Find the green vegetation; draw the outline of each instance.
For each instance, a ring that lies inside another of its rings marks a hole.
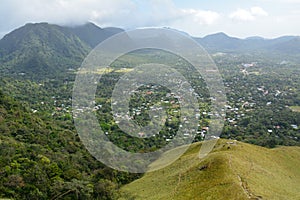
[[[138,175],[118,172],[110,169],[104,166],[93,158],[89,154],[82,145],[71,123],[65,120],[41,119],[38,114],[29,109],[18,102],[0,92],[0,150],[0,161],[0,197],[7,197],[15,199],[55,199],[59,197],[65,199],[110,199],[119,196],[118,190],[119,186],[139,176]]]
[[[119,187],[140,177],[140,174],[121,173],[106,167],[92,157],[82,144],[73,124],[72,103],[72,91],[75,78],[83,59],[96,44],[110,35],[122,31],[118,29],[100,29],[91,24],[75,28],[69,28],[42,23],[26,25],[5,36],[0,42],[0,181],[0,198],[25,199],[117,199],[122,197],[126,199],[143,198],[166,198],[191,199],[197,197],[216,199],[223,194],[225,199],[244,199],[248,197],[268,199],[299,199],[299,194],[296,187],[299,183],[299,172],[295,169],[299,164],[299,147],[283,147],[268,149],[238,142],[234,145],[226,144],[227,140],[222,140],[211,155],[200,161],[195,157],[199,147],[199,143],[194,144],[190,150],[179,160],[169,167],[159,171],[147,174],[141,179],[126,186],[120,192]],[[214,53],[213,57],[223,77],[227,95],[225,124],[221,137],[245,142],[271,148],[281,145],[300,146],[300,134],[299,130],[300,116],[299,109],[300,101],[300,82],[299,59],[296,45],[288,55],[281,54],[282,50],[270,52],[262,47],[256,52],[252,46],[250,51],[242,50],[238,47],[245,46],[243,41],[218,34],[199,41],[212,51],[218,49],[227,53]],[[169,64],[186,78],[199,95],[199,129],[194,142],[201,141],[209,128],[211,99],[201,75],[196,73],[188,73],[193,67],[177,56],[162,51],[144,50],[130,53],[116,60],[106,71],[101,70],[94,72],[102,77],[97,87],[94,111],[102,128],[107,134],[110,140],[123,149],[134,152],[144,152],[153,151],[165,145],[175,136],[180,124],[180,106],[178,98],[166,88],[155,84],[151,84],[140,87],[130,99],[129,116],[137,123],[143,126],[150,122],[149,111],[154,105],[166,110],[166,120],[161,131],[146,139],[126,136],[119,128],[111,112],[111,96],[114,86],[122,75],[131,71],[134,65],[150,62]],[[269,46],[274,41],[266,41]],[[236,42],[237,46],[231,46],[232,42]],[[212,42],[219,47],[211,46]]]
[[[300,112],[300,106],[290,106],[290,109],[295,112]]]
[[[91,48],[83,42],[74,34],[66,28],[55,25],[50,25],[46,23],[41,23],[39,24],[28,24],[12,32],[0,40],[0,58],[1,66],[0,70],[3,75],[9,74],[19,78],[28,78],[36,80],[45,80],[45,78],[63,78],[69,69],[73,69],[78,67]]]
[[[300,151],[300,147],[280,147],[273,149],[269,149],[230,140],[219,140],[212,153],[203,159],[199,160],[198,155],[201,143],[195,143],[189,149],[181,158],[172,164],[165,168],[154,172],[147,173],[141,178],[123,187],[122,190],[130,194],[136,199],[178,199],[182,200],[187,199],[272,199],[276,200],[283,199],[300,199],[299,187],[300,181],[299,161]]]

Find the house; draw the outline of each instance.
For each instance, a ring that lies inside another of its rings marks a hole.
[[[298,129],[298,126],[293,124],[291,125],[293,129]]]

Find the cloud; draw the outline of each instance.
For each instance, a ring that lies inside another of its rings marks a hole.
[[[220,15],[219,13],[211,11],[200,10],[190,9],[183,9],[179,11],[182,12],[184,16],[185,15],[191,20],[192,18],[193,22],[194,22],[199,25],[210,25],[214,23],[219,19]]]
[[[195,25],[211,25],[215,23],[219,18],[220,14],[216,12],[208,10],[194,9],[185,9],[177,7],[171,0],[153,0],[145,6],[148,8],[140,10],[138,9],[136,13],[133,14],[131,18],[127,18],[129,22],[136,25],[138,24],[141,26],[171,26],[175,24],[189,24],[193,23]],[[139,20],[140,23],[137,23],[137,20]]]
[[[258,16],[256,17],[263,16],[268,16],[268,13],[260,7],[253,7],[250,9],[250,13],[254,16]]]
[[[101,27],[114,26],[129,29],[133,29],[139,27],[171,27],[185,31],[195,36],[203,36],[208,34],[222,31],[235,36],[241,36],[260,35],[266,37],[277,35],[290,34],[294,34],[299,35],[300,32],[298,24],[300,19],[298,0],[257,0],[258,6],[250,7],[246,7],[250,2],[239,2],[238,4],[248,9],[238,9],[231,13],[227,10],[236,8],[237,1],[221,2],[219,7],[215,6],[216,1],[208,1],[205,4],[206,9],[202,9],[198,1],[194,0],[185,1],[171,0],[50,0],[1,0],[0,13],[0,37],[16,28],[20,27],[29,22],[47,22],[62,25],[79,25],[89,21],[93,22]],[[268,7],[268,14],[262,7]],[[238,22],[252,22],[250,23],[236,23]]]
[[[6,26],[6,27],[23,25],[24,23],[31,22],[39,22],[44,21],[52,23],[61,24],[80,24],[84,23],[88,21],[95,20],[99,22],[100,24],[114,21],[118,18],[125,17],[129,13],[135,9],[134,4],[131,0],[116,0],[112,1],[100,0],[54,0],[50,1],[46,0],[24,0],[20,1],[16,0],[5,1],[1,2],[0,13],[0,23]]]
[[[254,7],[253,7],[248,10],[243,9],[239,9],[229,15],[229,19],[230,18],[234,20],[241,21],[252,21],[260,17],[268,16],[268,13],[260,7],[256,7],[258,6]]]
[[[111,1],[105,0],[54,0],[50,1],[46,0],[5,0],[1,2],[0,13],[0,32],[4,32],[11,29],[21,26],[29,22],[47,22],[62,25],[77,25],[85,23],[89,21],[93,22],[102,27],[109,26],[115,26],[132,29],[137,27],[158,26],[170,26],[173,24],[189,24],[193,23],[199,25],[211,25],[218,19],[219,14],[210,10],[184,9],[175,6],[172,0],[115,0]]]
[[[238,10],[234,12],[229,15],[229,18],[236,20],[245,21],[251,21],[255,19],[255,17],[250,13],[252,12],[242,9],[238,9]]]

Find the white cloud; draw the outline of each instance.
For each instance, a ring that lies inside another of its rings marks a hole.
[[[131,0],[116,0],[112,1],[100,0],[54,0],[50,1],[46,0],[24,0],[20,1],[16,0],[5,1],[1,2],[0,13],[0,25],[5,24],[7,27],[12,26],[19,26],[25,23],[30,22],[39,22],[44,21],[52,23],[63,24],[81,24],[93,20],[97,21],[101,25],[108,22],[112,23],[118,19],[123,18],[135,9],[134,4]]]
[[[265,10],[260,7],[256,7],[258,6],[254,7],[253,7],[248,10],[243,9],[239,9],[229,15],[229,19],[230,18],[234,20],[243,21],[252,21],[256,19],[258,17],[268,16],[268,14]]]
[[[190,19],[187,20],[191,20],[192,19],[196,24],[201,25],[210,25],[214,23],[219,19],[220,15],[219,13],[211,11],[200,10],[190,9],[183,9],[180,11]]]
[[[136,19],[143,20],[143,26],[147,25],[154,26],[170,26],[176,24],[189,24],[193,23],[195,25],[211,25],[215,23],[218,19],[220,15],[216,12],[208,10],[194,9],[185,9],[176,7],[172,0],[151,0],[146,10],[143,10],[143,13],[140,13],[140,16],[134,17],[133,24]]]
[[[268,16],[268,13],[260,7],[255,6],[257,7],[252,7],[250,10],[251,14],[254,16]]]
[[[251,21],[255,19],[255,17],[251,14],[252,13],[248,11],[243,9],[238,9],[238,10],[230,14],[229,16],[231,19],[245,21]]]
[[[29,22],[46,22],[64,25],[73,25],[82,24],[88,21],[93,22],[102,27],[113,26],[129,29],[133,29],[139,27],[171,27],[185,31],[195,36],[202,36],[221,31],[235,36],[244,37],[254,35],[258,35],[266,37],[273,37],[277,35],[285,35],[289,34],[300,35],[300,30],[299,22],[300,20],[299,6],[300,0],[255,0],[258,6],[252,7],[248,7],[250,2],[239,2],[240,8],[231,13],[227,13],[229,9],[235,9],[237,1],[220,2],[220,7],[215,7],[216,1],[207,1],[205,10],[201,8],[199,1],[185,1],[163,0],[50,0],[1,0],[0,13],[0,36],[8,32]],[[268,8],[267,12],[262,8]],[[242,9],[243,7],[248,9]]]
[[[0,13],[0,24],[4,26],[0,27],[0,32],[21,26],[29,22],[46,22],[64,25],[73,25],[82,24],[88,21],[93,22],[102,27],[109,26],[116,26],[129,29],[138,27],[157,26],[169,26],[182,24],[207,25],[211,25],[217,21],[219,17],[219,14],[215,12],[207,10],[191,9],[185,9],[177,7],[172,0],[115,0],[111,1],[105,0],[54,0],[50,1],[46,0],[5,0],[1,2]]]

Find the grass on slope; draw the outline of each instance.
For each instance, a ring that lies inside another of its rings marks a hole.
[[[179,159],[169,166],[157,171],[147,173],[141,178],[123,187],[122,190],[129,195],[125,199],[130,196],[134,199],[178,199],[182,200],[187,199],[273,199],[300,199],[300,172],[299,168],[300,164],[300,147],[280,147],[273,149],[269,149],[239,142],[235,142],[231,145],[228,140],[219,140],[213,151],[208,156],[201,160],[197,158],[201,143],[193,144],[189,150]]]
[[[294,112],[300,112],[300,106],[290,106],[290,109]]]

